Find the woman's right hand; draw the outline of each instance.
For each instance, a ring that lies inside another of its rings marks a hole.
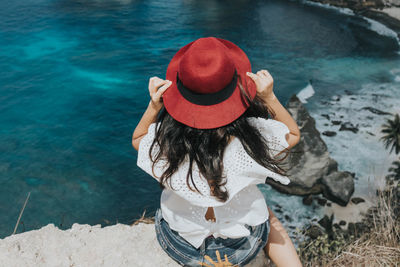
[[[155,76],[149,79],[149,92],[151,99],[151,104],[156,110],[160,110],[163,106],[162,96],[164,92],[168,89],[172,82],[168,80],[164,80]]]
[[[257,92],[260,96],[262,98],[265,100],[272,100],[276,98],[273,91],[273,79],[269,72],[266,70],[260,70],[255,74],[251,72],[246,72],[246,76],[247,74],[255,83],[257,88]]]

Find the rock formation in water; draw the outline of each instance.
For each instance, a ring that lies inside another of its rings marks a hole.
[[[283,162],[283,167],[288,170],[287,174],[291,181],[290,185],[283,185],[271,179],[267,179],[266,182],[279,191],[285,193],[297,195],[322,194],[328,199],[343,206],[347,205],[354,191],[354,174],[347,171],[338,171],[338,165],[336,161],[330,157],[327,147],[315,125],[315,120],[311,117],[306,109],[295,94],[290,99],[286,107],[289,112],[296,121],[299,127],[301,134],[301,140],[296,146],[292,148],[290,154]]]

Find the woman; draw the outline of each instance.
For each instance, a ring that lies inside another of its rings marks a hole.
[[[156,213],[155,224],[158,241],[167,254],[180,264],[186,266],[203,266],[206,259],[242,266],[250,262],[262,248],[277,266],[302,266],[295,249],[283,226],[267,206],[263,196],[255,184],[263,184],[268,176],[286,185],[290,182],[280,165],[282,151],[286,153],[301,139],[297,124],[273,93],[273,80],[268,71],[262,70],[254,74],[246,54],[232,42],[216,37],[198,39],[182,47],[174,56],[168,66],[165,80],[155,77],[150,78],[149,87],[151,99],[148,107],[133,133],[132,144],[138,152],[138,166],[159,181],[162,188],[161,207]],[[267,119],[271,112],[273,119]]]

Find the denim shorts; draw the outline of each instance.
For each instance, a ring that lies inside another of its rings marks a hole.
[[[189,243],[176,232],[169,227],[168,223],[164,220],[160,209],[158,209],[155,216],[155,228],[158,242],[165,252],[174,260],[182,266],[201,266],[202,262],[212,265],[203,257],[206,255],[210,257],[213,261],[218,262],[216,252],[218,250],[223,261],[226,253],[229,262],[236,266],[243,266],[255,258],[260,250],[266,246],[270,229],[269,220],[257,226],[250,226],[246,225],[250,232],[250,235],[242,238],[229,238],[225,239],[220,237],[216,238],[212,236],[209,237],[204,240],[202,245],[197,249]]]

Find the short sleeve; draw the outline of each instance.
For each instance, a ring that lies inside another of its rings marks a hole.
[[[290,131],[287,126],[283,123],[279,121],[272,119],[259,118],[253,117],[248,118],[249,123],[257,128],[260,132],[262,136],[266,139],[270,149],[271,153],[274,158],[278,154],[284,149],[290,147],[286,139],[286,136]]]
[[[159,178],[162,174],[164,172],[164,168],[163,168],[165,161],[161,160],[157,162],[157,163],[154,167],[154,174],[153,171],[153,163],[149,155],[149,151],[155,137],[156,129],[156,123],[152,123],[148,128],[148,132],[141,140],[139,145],[137,161],[137,166],[139,167],[147,173],[157,180],[159,180]],[[159,150],[159,146],[156,144],[152,151],[152,157],[154,158],[157,154]]]

